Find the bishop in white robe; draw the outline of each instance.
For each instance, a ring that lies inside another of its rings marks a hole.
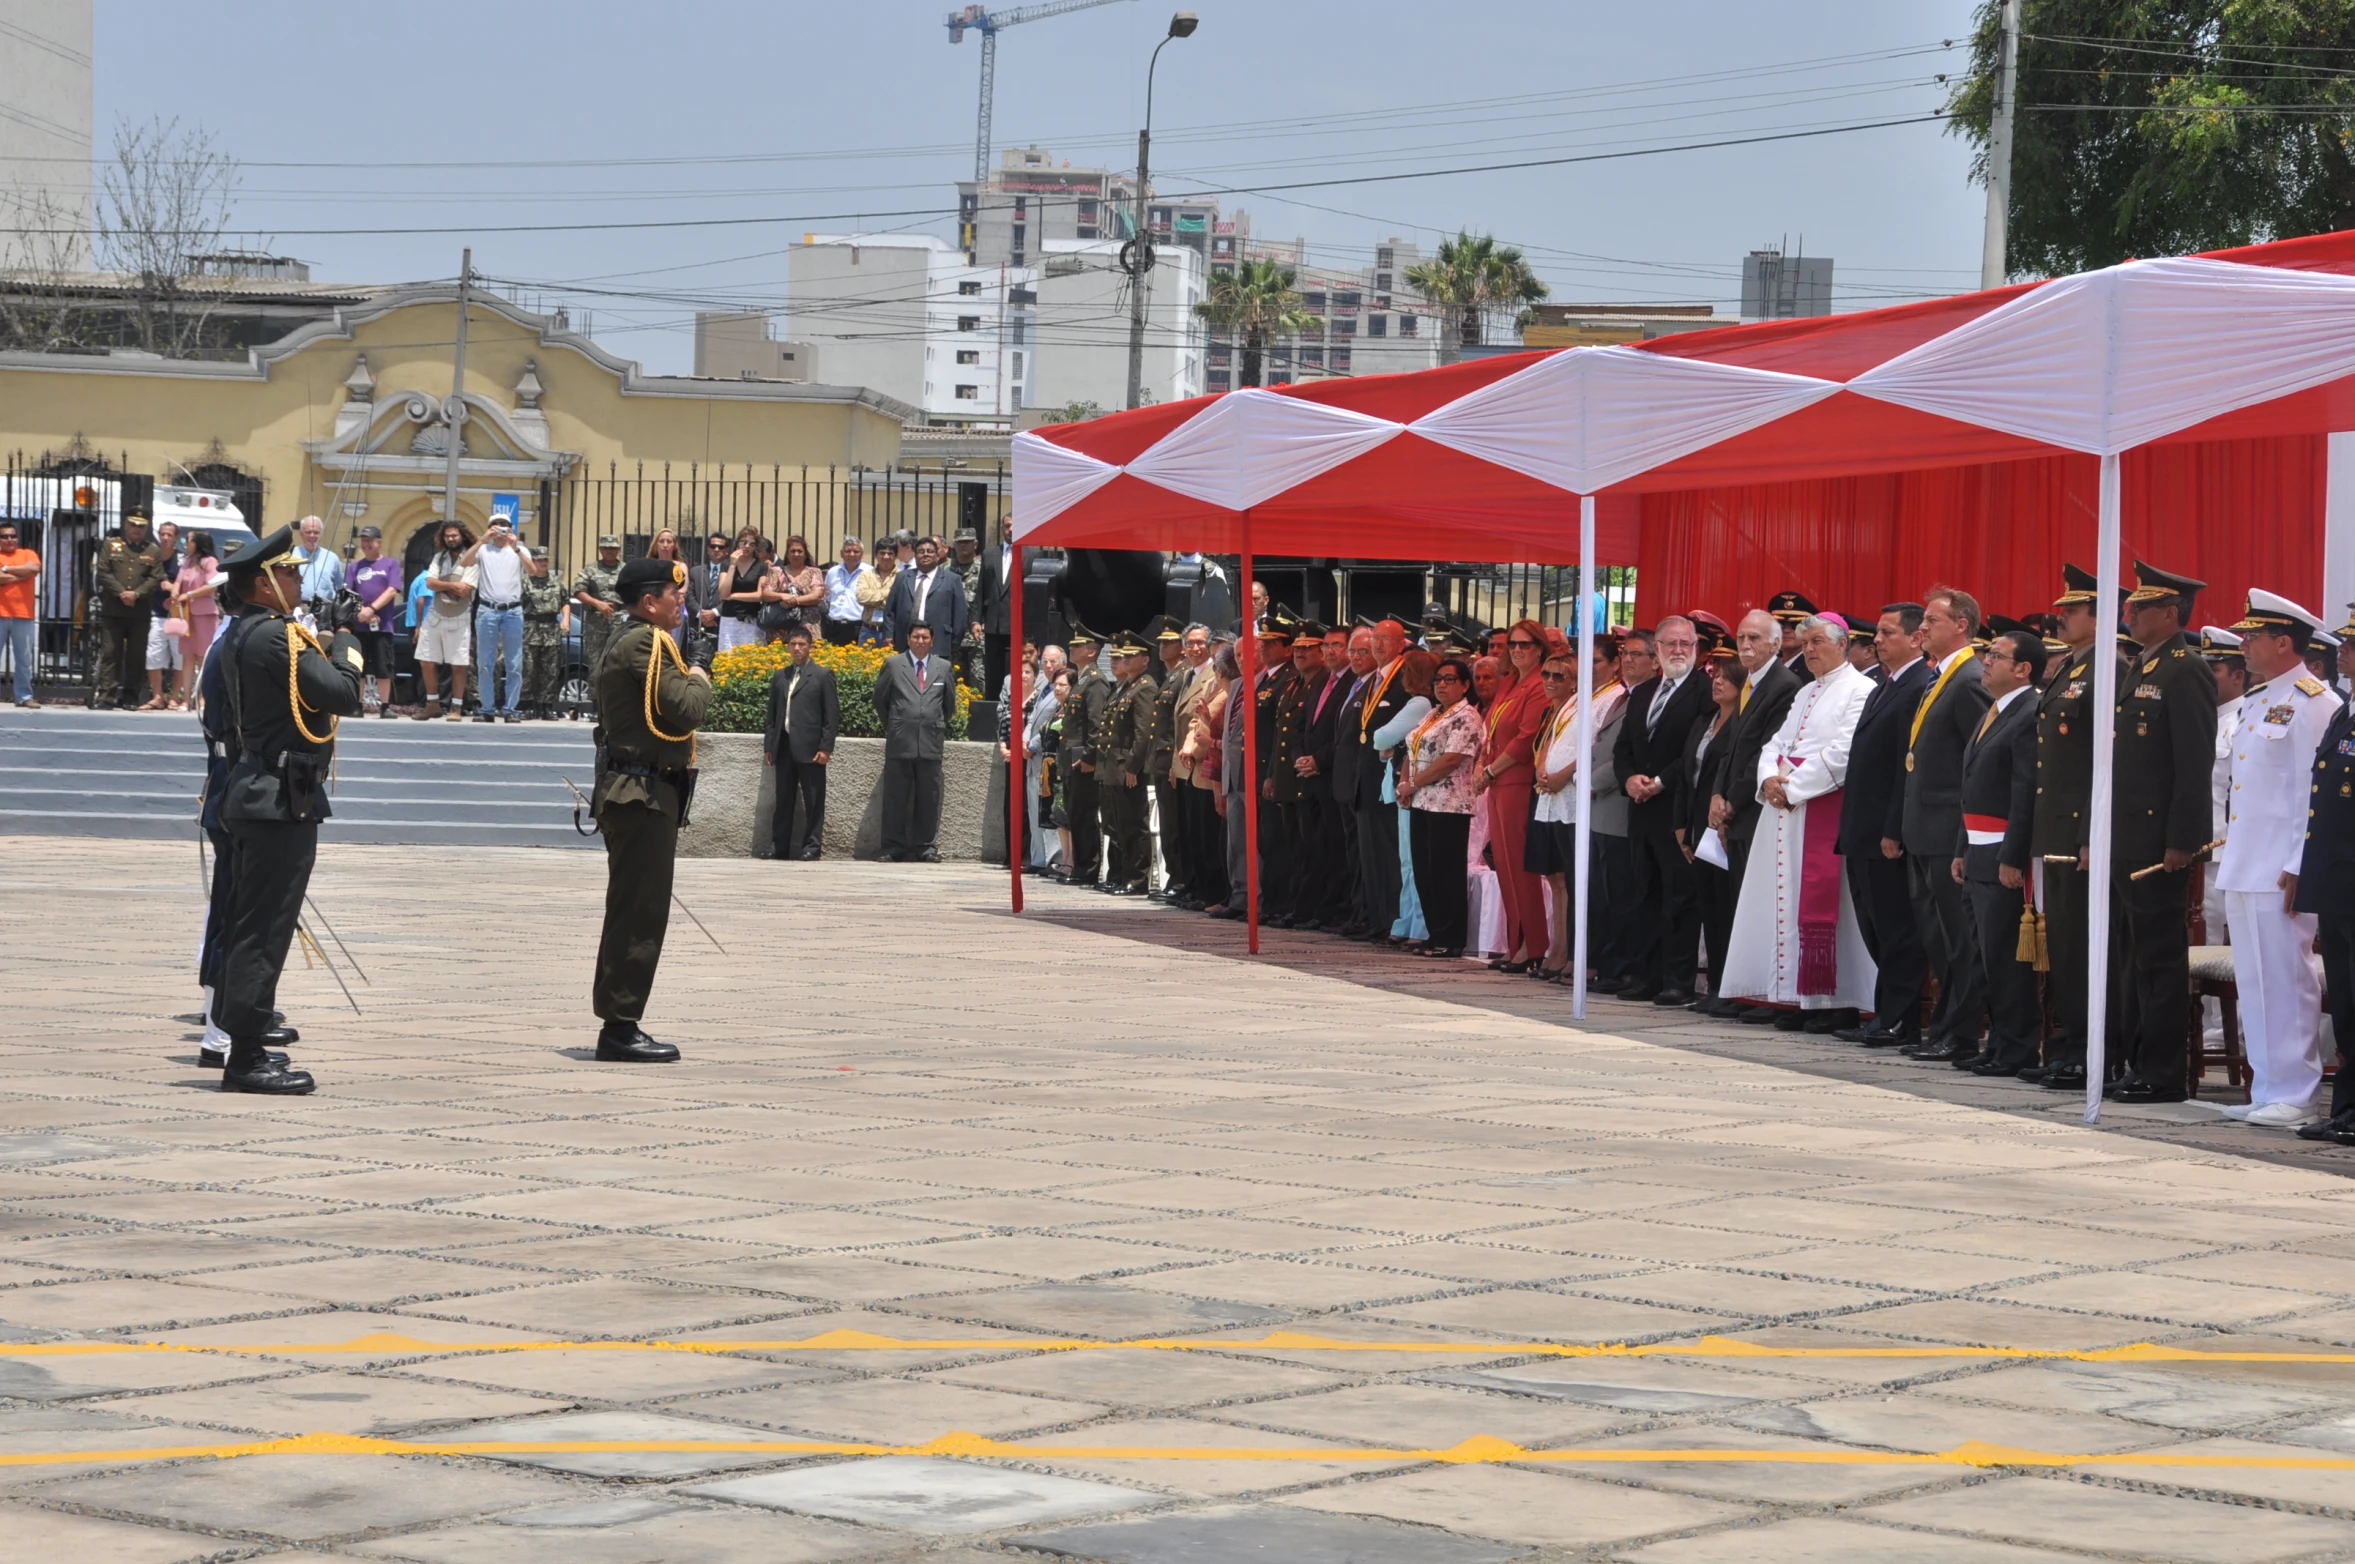
[[[1732,1000],[1805,1010],[1872,1010],[1877,972],[1862,936],[1835,844],[1851,741],[1873,683],[1845,661],[1845,629],[1819,628],[1830,615],[1803,626],[1802,643],[1809,671],[1826,667],[1794,698],[1784,723],[1761,753],[1755,785],[1764,805],[1739,892],[1721,993]]]

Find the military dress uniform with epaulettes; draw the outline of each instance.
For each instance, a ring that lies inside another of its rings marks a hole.
[[[1105,839],[1104,889],[1117,894],[1141,894],[1148,888],[1151,850],[1146,813],[1146,774],[1150,759],[1153,715],[1160,685],[1142,670],[1116,684],[1103,708],[1094,741],[1095,777]],[[1141,657],[1144,649],[1125,642],[1113,648],[1115,657]]]
[[[2177,1101],[2186,1096],[2189,989],[2189,867],[2133,878],[2135,872],[2161,863],[2169,850],[2195,855],[2213,840],[2211,791],[2217,700],[2214,676],[2190,638],[2180,633],[2139,650],[2121,676],[2115,718],[2111,884],[2120,979],[2128,1078],[2115,1089],[2124,1101]],[[2137,597],[2188,597],[2205,584],[2138,565]]]
[[[286,527],[223,562],[249,605],[226,630],[221,671],[235,758],[223,786],[218,818],[228,833],[234,854],[214,1016],[229,1040],[224,1090],[307,1093],[313,1087],[309,1075],[285,1070],[267,1055],[269,1036],[276,1024],[276,992],[316,857],[319,824],[332,814],[327,795],[338,720],[361,714],[365,660],[352,633],[340,629],[325,643],[269,600],[271,583],[258,579],[270,561],[292,554],[293,530]]]
[[[593,989],[593,1010],[602,1023],[599,1058],[665,1063],[678,1057],[676,1048],[647,1039],[640,1029],[668,930],[678,831],[687,818],[695,778],[695,734],[713,703],[712,687],[699,669],[691,672],[675,639],[658,625],[630,616],[610,642],[593,675],[600,763],[590,804],[607,852],[608,886]],[[618,572],[617,588],[630,604],[674,578],[683,586],[685,566],[666,560],[637,560]]]
[[[1257,845],[1260,861],[1260,909],[1263,922],[1281,922],[1295,911],[1295,867],[1286,830],[1277,777],[1290,774],[1291,745],[1287,740],[1286,697],[1297,677],[1293,665],[1287,660],[1270,672],[1263,667],[1254,671],[1251,713],[1256,770],[1251,783],[1259,795]],[[1289,647],[1297,620],[1280,606],[1272,611],[1268,626],[1260,632],[1259,645],[1273,639]]]
[[[2355,1053],[2355,708],[2342,708],[2326,729],[2315,756],[2310,775],[2306,829],[2295,894],[2296,911],[2316,918],[2317,944],[2324,966],[2324,999],[2332,1019],[2341,1059],[2326,1119],[2296,1132],[2303,1138],[2355,1145],[2355,1072],[2347,1063]]]
[[[1177,706],[1198,672],[1183,661],[1171,669],[1156,663],[1151,732],[1145,774],[1153,797],[1162,874],[1161,898],[1175,902],[1187,896],[1187,867],[1191,860],[1187,839],[1181,788],[1171,780],[1175,754],[1181,736],[1177,731]],[[1162,639],[1176,633],[1182,640],[1182,631],[1164,629]]]
[[[2254,1122],[2284,1128],[2299,1121],[2322,1079],[2318,1034],[2321,994],[2307,953],[2317,933],[2315,919],[2290,907],[2282,876],[2296,874],[2304,854],[2314,759],[2343,704],[2326,684],[2306,673],[2303,662],[2246,690],[2226,755],[2228,814],[2223,846],[2209,872],[2226,900],[2243,1038],[2251,1077],[2249,1105],[2225,1110],[2240,1119],[2266,1109]],[[2236,632],[2292,637],[2300,647],[2318,626],[2314,614],[2275,594],[2253,589]]]
[[[1114,685],[1097,667],[1096,655],[1101,643],[1075,626],[1070,637],[1075,674],[1069,700],[1062,708],[1062,737],[1060,755],[1064,779],[1064,808],[1072,845],[1067,878],[1072,885],[1095,885],[1103,868],[1103,835],[1099,820],[1099,801],[1102,778],[1095,757],[1096,736]]]

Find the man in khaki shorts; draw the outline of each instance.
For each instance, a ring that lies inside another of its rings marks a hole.
[[[427,719],[437,715],[439,671],[447,669],[451,692],[441,708],[451,720],[461,720],[471,659],[471,628],[474,592],[478,578],[476,567],[462,562],[472,543],[465,528],[452,522],[440,528],[436,551],[425,571],[432,598],[418,631],[416,652],[423,689],[418,718]]]

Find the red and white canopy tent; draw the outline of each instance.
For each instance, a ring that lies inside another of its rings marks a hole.
[[[1737,485],[2047,460],[2070,453],[2099,459],[2096,570],[2107,602],[2120,580],[2121,456],[2150,447],[2355,431],[2355,231],[2191,257],[2135,262],[2086,274],[1877,311],[1676,336],[1638,346],[1582,348],[1490,359],[1416,373],[1230,393],[1018,435],[1014,443],[1016,543],[1240,553],[1247,587],[1253,551],[1347,557],[1581,563],[1597,560],[1597,501]],[[2092,926],[2108,926],[2113,662],[2099,657],[2090,891]],[[2090,941],[2088,1122],[2099,1117],[2108,942]],[[1575,961],[1584,976],[1589,825],[1579,792]],[[1590,625],[1580,616],[1580,749],[1590,747]],[[1247,840],[1256,846],[1256,790],[1246,790]],[[1251,852],[1251,944],[1256,951],[1256,851]],[[2200,574],[2201,560],[2172,559],[2169,566]]]

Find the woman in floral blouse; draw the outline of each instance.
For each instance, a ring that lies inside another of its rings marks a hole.
[[[1409,738],[1398,792],[1399,802],[1410,811],[1410,837],[1416,882],[1429,937],[1420,954],[1443,958],[1461,957],[1467,934],[1467,850],[1471,813],[1476,803],[1476,763],[1488,736],[1479,710],[1467,700],[1473,684],[1472,665],[1460,656],[1442,660],[1433,676],[1434,709]]]

